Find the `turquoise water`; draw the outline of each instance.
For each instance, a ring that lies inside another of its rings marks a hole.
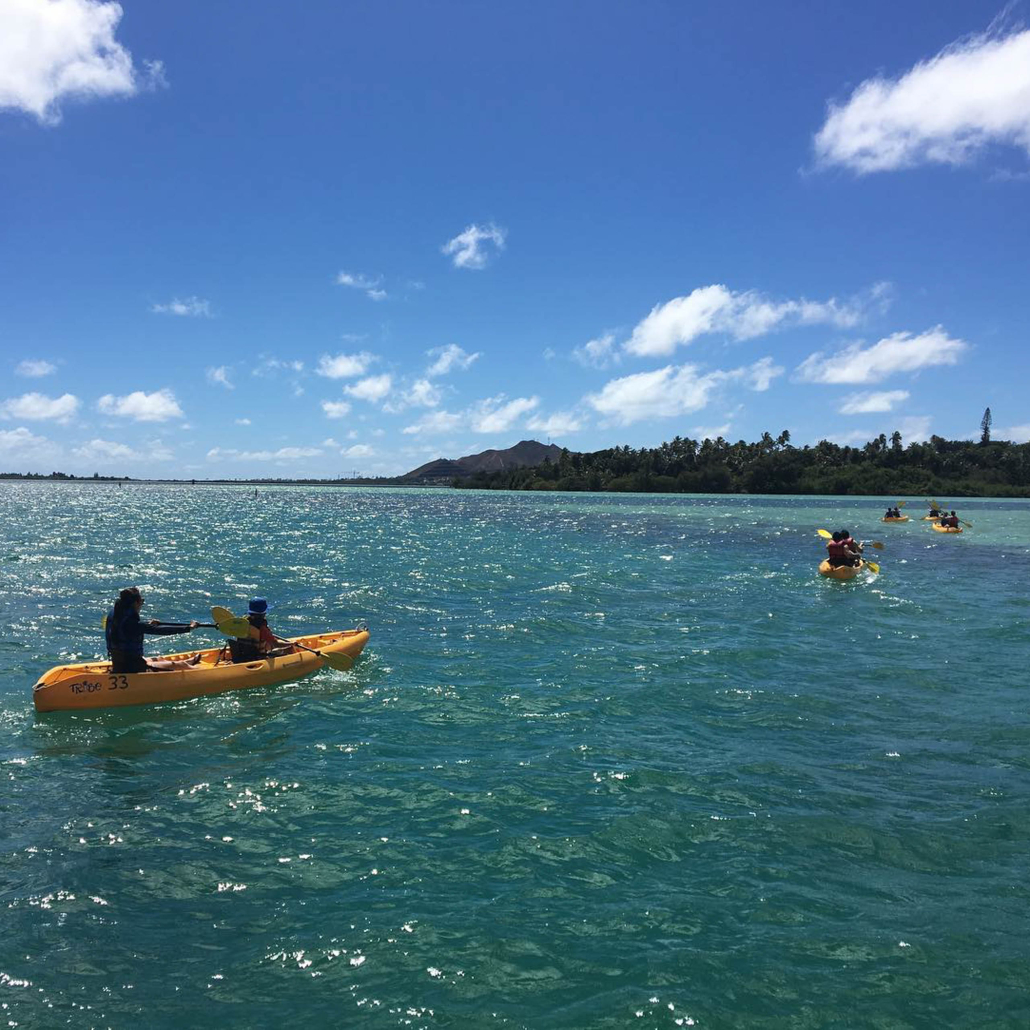
[[[560,495],[383,490],[230,488],[9,484],[0,485],[0,1025],[46,1026],[679,1027],[1025,1027],[1030,1021],[1029,811],[1030,503],[964,500],[960,514],[976,525],[961,536],[934,535],[925,523],[880,525],[883,504],[862,499]],[[296,684],[167,705],[87,713],[34,714],[30,686],[49,666],[101,653],[100,618],[121,585],[140,584],[151,618],[203,618],[212,603],[240,610],[254,593],[274,600],[273,629],[291,634],[370,622],[371,644],[350,673],[323,671]],[[823,547],[814,530],[841,526],[884,543],[881,575],[838,584],[815,575]]]

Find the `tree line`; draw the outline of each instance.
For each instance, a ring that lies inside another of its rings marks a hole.
[[[584,454],[563,449],[558,462],[547,461],[536,467],[481,473],[453,479],[452,485],[458,488],[632,492],[717,493],[912,496],[1030,496],[1030,445],[990,440],[988,422],[979,442],[953,441],[934,435],[927,441],[903,445],[901,433],[882,434],[862,446],[841,446],[825,440],[799,448],[792,445],[786,429],[775,439],[766,431],[759,441],[730,443],[721,437],[699,441],[679,436],[654,448],[617,447]]]

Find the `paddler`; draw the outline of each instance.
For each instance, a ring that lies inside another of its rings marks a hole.
[[[260,657],[285,654],[293,651],[292,642],[277,637],[270,629],[267,622],[267,612],[271,609],[267,599],[258,597],[250,601],[246,618],[250,625],[250,637],[232,641],[230,648],[234,662],[250,661]]]
[[[829,564],[834,567],[858,565],[858,554],[846,545],[845,539],[846,531],[837,531],[832,534],[832,538],[826,542]]]
[[[143,654],[144,634],[169,635],[185,633],[197,628],[198,622],[193,620],[187,624],[167,624],[154,620],[143,622],[140,618],[140,612],[145,599],[136,586],[121,590],[119,596],[107,618],[105,629],[106,642],[112,665],[111,674],[124,674],[189,668],[200,660],[199,652],[193,659],[178,661],[163,659],[146,659]]]
[[[863,548],[862,544],[854,540],[851,536],[849,531],[845,529],[840,530],[841,541],[845,547],[845,551],[849,558],[848,564],[855,566],[860,565]]]

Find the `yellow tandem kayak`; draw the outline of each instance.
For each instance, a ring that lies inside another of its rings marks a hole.
[[[963,529],[960,527],[947,527],[934,523],[931,528],[935,531],[943,533],[962,533]]]
[[[882,517],[880,521],[886,523],[893,522],[905,522],[909,521],[909,516],[901,516],[899,517]]]
[[[188,669],[112,675],[109,661],[57,666],[45,673],[33,687],[33,699],[37,711],[94,709],[184,700],[206,695],[289,682],[320,669],[325,663],[322,658],[308,651],[297,650],[293,653],[233,664],[230,660],[227,647],[216,647],[202,651],[200,661]],[[298,644],[324,652],[358,657],[369,638],[368,630],[363,628],[292,638]],[[192,657],[196,650],[159,657],[180,660]]]
[[[857,566],[832,566],[827,558],[820,563],[818,570],[819,574],[826,577],[841,580],[848,580],[854,578],[865,566],[865,562],[861,560]]]

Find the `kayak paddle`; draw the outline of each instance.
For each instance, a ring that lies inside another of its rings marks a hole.
[[[237,618],[228,609],[218,606],[213,606],[211,610],[212,617],[216,620],[219,630],[229,636],[247,638],[250,634],[251,625],[246,618]],[[293,646],[317,655],[328,665],[336,671],[347,671],[353,666],[353,660],[349,655],[322,652],[293,641],[289,641]]]

